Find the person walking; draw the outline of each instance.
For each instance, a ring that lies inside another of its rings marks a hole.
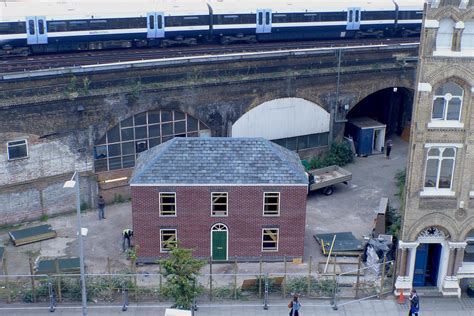
[[[387,139],[386,146],[386,158],[389,159],[390,159],[390,156],[392,148],[393,143],[391,139],[389,139],[388,141]]]
[[[289,316],[299,316],[299,311],[301,307],[301,304],[298,299],[298,294],[294,294],[293,298],[288,305],[288,306],[290,309]]]
[[[131,239],[133,235],[133,230],[131,229],[124,229],[122,235],[123,235],[123,239],[122,246],[123,252],[125,252],[125,250],[130,248],[131,246]],[[127,241],[128,248],[125,248],[125,241]]]
[[[409,316],[414,316],[412,315],[418,316],[419,308],[419,298],[417,294],[415,289],[412,289],[409,296],[410,304]]]
[[[104,219],[105,219],[105,201],[103,197],[104,196],[99,196],[98,202],[99,216],[99,220]]]

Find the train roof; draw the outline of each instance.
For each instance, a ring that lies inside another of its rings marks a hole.
[[[75,19],[138,16],[145,16],[149,12],[163,12],[167,15],[193,15],[210,14],[205,1],[197,0],[175,1],[151,0],[136,0],[132,1],[120,0],[95,0],[57,1],[31,0],[30,1],[8,2],[0,3],[0,20],[7,21],[24,20],[26,16],[45,16],[49,19]]]
[[[275,0],[271,1],[265,0],[261,1],[249,0],[208,0],[207,2],[212,6],[214,14],[237,13],[253,13],[258,9],[271,9],[272,13],[287,12],[336,12],[345,11],[349,8],[355,8],[359,7],[363,10],[371,10],[394,9],[395,6],[392,0],[335,0],[327,1],[315,0],[311,1],[297,0]],[[416,10],[417,8],[423,9],[423,0],[404,0],[400,1],[396,0],[394,1],[402,3],[402,7],[407,9],[412,8]]]

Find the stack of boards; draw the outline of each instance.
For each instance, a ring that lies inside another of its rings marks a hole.
[[[43,225],[9,232],[10,237],[12,241],[15,246],[19,246],[48,239],[57,237],[56,231],[49,225]]]

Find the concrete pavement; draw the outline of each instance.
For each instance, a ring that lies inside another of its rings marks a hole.
[[[408,306],[404,304],[398,304],[393,297],[381,300],[367,300],[356,302],[339,302],[337,310],[333,310],[328,301],[302,300],[301,316],[318,315],[351,316],[380,315],[389,316],[408,315]],[[208,305],[198,305],[198,310],[193,314],[197,316],[284,316],[288,315],[287,301],[277,301],[270,304],[268,310],[263,310],[262,301],[254,301],[239,302],[231,301],[213,302],[212,306]],[[454,298],[425,298],[421,297],[420,304],[421,309],[420,316],[474,316],[474,299],[465,297],[460,299]],[[162,302],[156,305],[136,304],[131,304],[127,311],[123,312],[120,305],[104,305],[88,304],[88,315],[94,316],[98,315],[102,316],[117,315],[163,316],[168,304]],[[45,305],[0,305],[0,315],[13,315],[17,316],[30,315],[52,315]],[[81,315],[81,307],[77,305],[59,305],[53,315]],[[29,309],[17,309],[23,307]]]

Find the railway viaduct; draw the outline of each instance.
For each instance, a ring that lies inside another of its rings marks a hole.
[[[396,90],[405,94],[405,116],[410,116],[418,51],[418,44],[365,46],[364,47],[313,49],[259,53],[243,53],[221,56],[187,57],[150,61],[6,74],[0,82],[0,225],[67,211],[74,209],[74,193],[62,188],[64,181],[71,177],[74,170],[79,170],[81,177],[81,195],[84,208],[93,205],[99,191],[110,201],[127,197],[126,177],[132,172],[129,167],[112,171],[96,172],[94,164],[94,147],[114,126],[130,117],[149,111],[170,110],[181,112],[198,119],[212,136],[230,136],[233,124],[244,114],[265,102],[283,98],[300,98],[318,105],[330,114],[329,141],[342,138],[347,116],[369,97],[385,89]],[[8,156],[8,143],[19,139],[27,141],[27,158],[12,160]]]

